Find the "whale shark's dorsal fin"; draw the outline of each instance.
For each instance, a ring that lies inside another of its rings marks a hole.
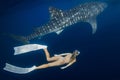
[[[63,16],[63,11],[59,9],[53,7],[49,7],[50,17],[52,19],[59,16]]]
[[[87,20],[87,22],[91,24],[92,28],[92,34],[94,34],[96,32],[97,28],[97,24],[96,17],[93,17]]]

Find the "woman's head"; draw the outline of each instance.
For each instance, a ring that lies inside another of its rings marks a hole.
[[[73,55],[78,56],[80,53],[80,51],[76,50],[74,52],[73,50]]]
[[[71,62],[76,59],[76,58],[80,53],[80,51],[76,50],[74,50],[72,55],[71,58],[70,62]]]

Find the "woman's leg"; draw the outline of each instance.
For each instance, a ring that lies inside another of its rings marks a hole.
[[[54,61],[59,59],[59,57],[50,57],[50,55],[47,49],[45,49],[47,48],[43,49],[45,53],[47,60],[48,61]]]
[[[63,60],[59,59],[59,60],[46,64],[44,64],[40,66],[36,67],[36,69],[42,69],[50,67],[59,66],[64,64]]]
[[[38,69],[42,69],[50,67],[47,65],[49,64],[44,64],[35,68]]]

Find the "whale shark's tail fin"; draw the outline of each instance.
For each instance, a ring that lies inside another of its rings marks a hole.
[[[19,41],[24,44],[28,44],[30,42],[25,38],[27,37],[15,35],[13,34],[9,34],[9,36],[18,41]]]
[[[17,41],[21,42],[23,44],[28,44],[30,42],[25,38],[27,37],[16,35],[9,33],[1,33],[1,35],[6,36],[7,36],[16,40]]]
[[[6,63],[6,65],[3,69],[3,70],[8,71],[14,73],[21,74],[25,74],[30,72],[36,69],[36,66],[32,66],[31,68],[24,68],[16,66]]]

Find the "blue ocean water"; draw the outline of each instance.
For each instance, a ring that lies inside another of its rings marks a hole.
[[[97,16],[97,21],[98,27],[97,31],[94,35],[91,33],[92,29],[90,24],[81,22],[71,26],[72,27],[65,29],[59,36],[54,33],[47,35],[40,40],[41,39],[32,40],[31,43],[40,43],[45,44],[49,46],[48,49],[51,54],[52,57],[54,55],[52,54],[57,54],[67,52],[71,52],[76,49],[80,50],[81,54],[77,58],[77,62],[71,66],[64,70],[62,70],[58,67],[49,68],[40,70],[37,70],[30,73],[24,75],[20,75],[4,71],[3,68],[4,67],[6,62],[19,66],[24,67],[29,67],[33,65],[40,65],[46,63],[45,55],[44,54],[42,50],[33,52],[26,54],[18,56],[13,56],[14,51],[13,48],[14,47],[22,44],[10,38],[11,37],[1,35],[0,40],[0,72],[0,80],[49,80],[47,79],[54,80],[64,80],[68,79],[73,80],[120,80],[120,27],[120,1],[118,0],[98,0],[108,3],[108,7],[101,14]],[[2,7],[1,5],[0,22],[0,32],[13,33],[19,35],[27,35],[31,33],[34,28],[40,26],[48,21],[50,16],[48,8],[51,6],[55,7],[59,9],[66,10],[71,8],[82,3],[92,1],[97,1],[95,0],[25,0],[27,1],[22,0],[17,3],[17,2],[13,5],[6,7]],[[11,3],[16,1],[12,0]]]

